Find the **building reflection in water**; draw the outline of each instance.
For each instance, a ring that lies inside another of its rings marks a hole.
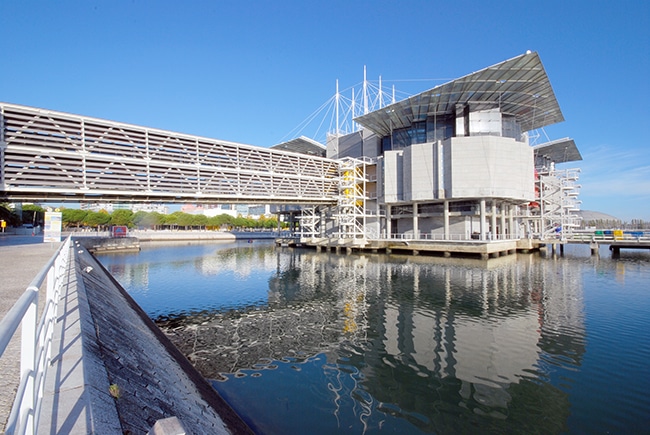
[[[191,261],[200,274],[220,274],[225,268],[247,276],[269,269],[267,303],[254,307],[171,314],[158,321],[162,329],[208,379],[234,379],[290,361],[293,367],[321,353],[327,362],[323,367],[333,408],[338,412],[344,395],[361,406],[357,418],[368,420],[373,412],[401,416],[426,431],[440,429],[435,416],[455,407],[451,414],[468,414],[458,429],[466,430],[476,417],[509,423],[496,429],[523,428],[541,424],[550,432],[561,431],[569,413],[568,396],[549,382],[555,367],[579,366],[584,352],[583,297],[579,269],[569,267],[567,262],[517,255],[483,261],[412,256],[342,255],[270,247],[253,249],[228,249]]]
[[[352,256],[306,256],[301,259],[300,270],[313,280],[317,276],[318,287],[332,289],[338,293],[338,310],[343,321],[342,333],[346,338],[339,351],[346,363],[355,366],[362,374],[364,389],[380,402],[395,403],[401,409],[427,416],[437,412],[436,400],[445,401],[454,396],[475,414],[485,413],[497,418],[512,417],[511,403],[517,398],[517,406],[526,410],[522,417],[537,405],[553,409],[554,430],[559,430],[568,412],[566,395],[546,384],[532,389],[530,384],[546,378],[556,362],[565,365],[579,365],[584,349],[582,290],[580,275],[567,267],[565,263],[551,262],[541,263],[536,256],[508,257],[485,261],[414,257]],[[282,289],[290,288],[294,298],[304,283],[292,286],[282,280]],[[527,381],[523,387],[518,387],[522,381]]]

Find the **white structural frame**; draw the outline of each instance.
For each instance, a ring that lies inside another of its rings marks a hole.
[[[538,182],[540,196],[539,201],[540,213],[536,218],[540,220],[539,235],[541,239],[565,238],[571,237],[574,230],[580,227],[581,219],[577,213],[580,203],[578,196],[580,187],[577,183],[580,169],[559,169],[552,168],[545,172],[540,172]]]
[[[363,160],[346,158],[341,160],[339,192],[337,208],[334,215],[338,228],[336,235],[340,238],[365,239],[366,237],[366,177],[366,172],[365,167],[367,163]]]
[[[339,162],[332,159],[264,148],[88,117],[0,102],[0,193],[13,200],[96,201],[100,200],[178,202],[302,204],[332,204],[336,202],[339,184]]]

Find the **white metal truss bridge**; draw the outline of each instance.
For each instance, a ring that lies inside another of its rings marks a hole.
[[[182,202],[209,203],[336,204],[339,196],[341,163],[335,160],[218,140],[76,115],[0,102],[0,197],[12,201],[57,201]]]

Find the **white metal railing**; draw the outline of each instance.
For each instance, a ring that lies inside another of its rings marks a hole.
[[[52,335],[56,321],[57,309],[62,287],[64,283],[70,248],[70,238],[69,236],[49,261],[32,281],[18,300],[0,322],[0,358],[4,353],[5,349],[18,328],[21,325],[20,381],[5,430],[7,434],[34,434],[38,425],[38,418],[43,395],[46,371],[50,364]],[[46,298],[42,316],[38,320],[38,309],[39,289],[46,280]]]
[[[569,238],[568,241],[585,242],[618,242],[622,241],[650,243],[650,231],[645,230],[621,230],[617,231],[609,230],[579,230],[574,232]]]
[[[446,238],[444,234],[439,234],[421,233],[416,236],[412,233],[394,233],[389,236],[389,239],[401,240],[424,241],[480,241],[477,234],[470,235],[457,233],[450,234]],[[520,238],[507,235],[490,235],[486,234],[486,238],[482,241],[512,240]]]
[[[75,237],[75,238],[84,237],[101,237],[105,238],[107,237],[111,237],[111,235],[110,231],[79,231],[74,230],[70,231],[66,231],[66,234],[68,234]]]

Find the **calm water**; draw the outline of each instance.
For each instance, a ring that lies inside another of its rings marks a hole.
[[[591,257],[587,246],[569,246],[563,258],[537,254],[509,256],[485,261],[371,254],[336,254],[237,242],[145,247],[139,254],[105,255],[99,259],[223,396],[257,432],[273,434],[390,433],[649,433],[650,427],[650,252],[625,251],[615,261],[604,247],[599,257]]]

